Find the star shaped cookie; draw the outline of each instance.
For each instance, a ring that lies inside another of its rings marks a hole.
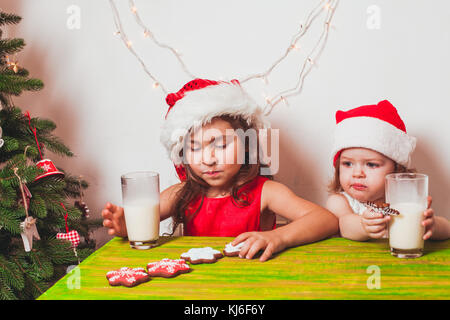
[[[193,248],[188,250],[188,252],[185,252],[181,254],[181,259],[187,260],[188,261],[193,264],[208,263],[213,263],[217,261],[219,259],[223,257],[223,255],[220,251],[213,249],[210,247],[205,247],[203,248]]]
[[[107,272],[106,276],[111,286],[120,286],[120,285],[128,287],[132,287],[145,282],[149,281],[150,279],[149,275],[146,273],[144,268],[135,268],[123,267],[118,270],[112,271]]]
[[[152,262],[147,264],[147,271],[150,276],[159,277],[163,277],[167,278],[174,277],[182,273],[186,273],[190,271],[190,266],[186,263],[184,259],[171,259],[165,258],[157,262]]]

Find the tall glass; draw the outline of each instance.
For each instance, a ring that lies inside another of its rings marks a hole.
[[[424,226],[421,224],[424,218],[423,213],[427,207],[428,185],[428,176],[423,174],[411,173],[395,173],[386,176],[385,189],[386,202],[390,204],[390,207],[400,212],[399,216],[392,216],[389,225],[389,242],[391,250],[391,254],[400,258],[413,258],[420,257],[423,253],[424,242],[423,238],[424,232]]]
[[[159,235],[160,216],[159,211],[160,194],[159,189],[159,173],[148,171],[141,172],[134,172],[125,174],[121,176],[122,192],[123,205],[126,225],[130,247],[138,249],[148,249],[156,245]]]

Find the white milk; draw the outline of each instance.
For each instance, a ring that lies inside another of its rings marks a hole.
[[[147,241],[154,240],[158,239],[159,233],[160,218],[159,209],[159,203],[151,202],[146,203],[137,205],[124,205],[124,211],[128,237],[129,241]]]
[[[391,221],[389,227],[389,242],[391,248],[407,250],[414,249],[423,248],[424,244],[423,236],[424,234],[424,228],[421,224],[423,220],[423,213],[426,208],[422,205],[415,203],[399,203],[390,205],[390,207],[399,211],[401,215],[395,216],[391,216]]]

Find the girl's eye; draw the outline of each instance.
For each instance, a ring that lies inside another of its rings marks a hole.
[[[353,164],[349,161],[344,161],[340,163],[342,164],[340,165],[347,167],[349,167]]]
[[[368,162],[367,165],[369,168],[378,168],[380,165],[376,163],[370,162]]]

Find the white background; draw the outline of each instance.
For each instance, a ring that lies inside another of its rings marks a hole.
[[[418,145],[413,157],[413,167],[430,176],[430,193],[436,215],[450,217],[450,129],[449,112],[450,90],[450,2],[443,0],[340,0],[325,50],[306,80],[302,93],[288,100],[289,105],[279,104],[269,117],[273,128],[280,128],[280,170],[274,177],[302,197],[324,206],[327,195],[326,187],[332,174],[330,155],[335,112],[388,99],[396,106],[407,127],[408,133],[418,138]],[[120,174],[137,170],[154,170],[160,173],[161,191],[178,181],[172,165],[159,141],[160,127],[167,109],[163,92],[159,89],[153,89],[151,80],[115,33],[109,1],[66,0],[2,0],[1,9],[20,15],[23,19],[19,25],[7,27],[8,36],[24,38],[27,45],[17,56],[20,65],[26,67],[33,77],[43,80],[45,87],[41,92],[24,94],[14,100],[22,110],[29,110],[32,116],[52,119],[58,126],[55,132],[76,154],[72,159],[46,153],[56,165],[73,174],[82,175],[91,185],[84,197],[94,216],[99,216],[105,201],[121,204]],[[189,68],[196,76],[211,79],[232,79],[263,71],[281,56],[309,12],[319,2],[315,0],[289,1],[235,0],[222,1],[200,0],[186,1],[164,0],[136,1],[138,11],[146,24],[158,38],[179,50]],[[116,0],[124,27],[135,48],[150,69],[171,92],[177,91],[188,79],[173,56],[166,50],[154,46],[148,38],[144,38],[128,7],[128,1]],[[290,56],[270,78],[267,87],[260,79],[251,85],[251,93],[258,102],[264,103],[263,94],[272,94],[295,85],[300,67],[322,30],[323,16],[318,18],[305,37],[299,43],[301,48]],[[66,11],[72,4],[80,8],[80,29],[71,29],[66,25],[72,15]],[[96,232],[99,246],[108,239],[103,229]],[[367,11],[374,4],[379,10],[379,17]],[[374,17],[379,23],[379,29],[368,28]]]

